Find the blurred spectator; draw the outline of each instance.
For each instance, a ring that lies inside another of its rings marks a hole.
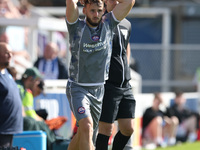
[[[175,139],[176,133],[176,129],[178,125],[178,119],[175,117],[170,118],[166,116],[164,112],[160,110],[159,106],[163,101],[160,93],[154,93],[154,98],[153,103],[151,107],[147,108],[143,115],[143,134],[144,145],[146,144],[153,143],[157,146],[161,146],[174,145],[176,142],[176,137]]]
[[[44,120],[46,120],[48,114],[46,110],[44,109],[36,110],[35,112],[33,104],[34,98],[34,97],[39,95],[39,94],[43,92],[44,87],[44,83],[42,79],[39,77],[41,77],[37,68],[27,68],[25,72],[22,77],[21,84],[17,86],[20,87],[21,92],[24,97],[22,100],[23,104],[24,112],[24,120],[23,124],[24,128],[23,129],[24,131],[37,130],[41,130],[46,132],[47,136],[47,150],[51,150],[51,146],[54,141],[56,140],[56,136],[54,132],[49,127],[45,122]],[[24,85],[25,87],[22,86]]]
[[[34,11],[34,7],[37,6],[34,2],[36,0],[19,0],[19,4],[18,9],[19,11],[22,16],[22,17],[26,18],[24,17],[36,17],[45,16],[43,15],[48,16],[48,13],[44,11],[40,10],[41,11]],[[41,0],[38,2],[42,3],[44,0],[42,2]]]
[[[20,97],[19,93],[19,89],[18,89],[16,84],[12,77],[7,71],[6,69],[9,65],[11,58],[12,55],[10,46],[6,43],[0,42],[0,150],[2,146],[3,147],[7,147],[9,150],[11,146],[12,148],[13,134],[17,133],[22,132],[23,125],[22,110],[22,106]]]
[[[68,77],[68,72],[64,64],[60,58],[58,56],[58,47],[56,43],[50,42],[45,46],[44,54],[43,57],[37,58],[39,59],[35,62],[34,66],[38,68],[41,74],[43,75],[44,79],[67,79]]]
[[[30,57],[27,51],[25,50],[18,50],[16,51],[12,51],[12,53],[14,56],[18,55],[22,56],[28,60],[30,59]],[[9,38],[6,32],[2,33],[0,35],[0,42],[4,42],[9,44]]]
[[[20,18],[21,16],[21,15],[18,10],[16,6],[15,6],[11,0],[0,0],[0,17],[11,18]]]
[[[35,97],[39,95],[43,92],[44,88],[44,81],[41,79],[39,80],[34,84],[33,91],[33,97]]]
[[[42,79],[38,79],[40,80],[36,81],[35,85],[34,83],[32,94],[34,98],[35,97],[41,94],[42,92],[43,94],[44,88],[44,81]],[[35,110],[37,114],[45,120],[47,119],[48,113],[46,109],[37,109],[39,110]]]
[[[41,77],[37,68],[28,68],[23,75],[22,79],[23,78],[28,79],[25,81],[23,80],[18,86],[20,89],[23,100],[23,129],[24,131],[37,130],[41,130],[46,132],[47,136],[47,150],[51,150],[51,146],[54,141],[55,143],[56,137],[56,136],[54,132],[54,129],[60,128],[67,120],[65,117],[62,117],[54,118],[54,120],[46,120],[48,114],[46,110],[42,109],[37,111],[33,110],[33,97],[37,96],[42,92],[43,92],[44,87],[44,83],[42,79],[39,78]],[[28,90],[24,89],[23,86],[24,84],[25,86],[31,88]],[[16,81],[19,82],[21,81]],[[41,114],[41,118],[40,116]],[[52,127],[53,125],[53,129]]]
[[[66,34],[63,32],[54,32],[52,35],[52,40],[57,44],[59,49],[58,56],[59,57],[63,59],[66,59],[66,51],[67,47],[66,42]]]
[[[34,68],[30,68],[26,69],[26,70],[22,76],[21,80],[18,80],[16,81],[20,90],[20,94],[21,96],[22,102],[25,112],[26,116],[32,117],[33,118],[38,121],[42,121],[44,119],[37,115],[37,114],[34,109],[34,101],[33,92],[35,84],[37,84],[41,76],[37,68],[33,67]]]
[[[12,67],[13,65],[17,71],[17,75],[16,78],[19,78],[23,72],[26,68],[31,66],[30,56],[26,50],[21,50],[17,49],[17,47],[15,45],[11,44],[10,39],[6,31],[7,31],[8,27],[6,30],[1,32],[0,35],[0,42],[4,42],[9,44],[12,47],[14,47],[12,52],[13,56],[11,63]],[[13,34],[12,37],[12,41],[14,41],[14,38],[18,38],[19,37],[15,36],[17,34]],[[21,43],[20,41],[15,42],[19,45],[18,42]],[[10,26],[9,29],[11,29]]]
[[[183,141],[187,140],[191,142],[192,142],[196,141],[197,137],[197,131],[199,128],[199,114],[195,112],[193,112],[187,108],[185,106],[186,100],[182,91],[178,91],[176,92],[175,93],[176,97],[175,95],[174,105],[169,108],[168,112],[168,116],[175,116],[177,117],[179,121],[179,125],[177,131],[177,139]]]
[[[0,42],[10,43],[9,42],[9,40],[7,34],[4,32],[0,34]]]
[[[10,66],[7,68],[8,71],[12,76],[14,80],[16,80],[17,72],[15,68],[16,67]]]
[[[27,67],[31,67],[30,57],[27,51],[25,50],[28,44],[27,41],[27,36],[26,27],[12,26],[8,25],[10,26],[0,27],[0,41],[6,42],[7,43],[11,46],[13,50],[13,54],[14,54],[12,63],[14,63],[14,65],[18,73],[17,77],[19,78],[23,72]],[[0,17],[12,19],[10,18],[21,18],[23,17],[19,10],[18,10],[17,6],[15,6],[12,0],[0,0]]]
[[[33,97],[35,97],[39,95],[43,92],[44,88],[44,81],[40,79],[41,80],[36,81],[36,83],[34,85],[32,93]],[[47,111],[44,109],[39,109],[41,110],[36,110],[36,113],[45,120],[46,120],[46,119],[48,115]],[[16,71],[15,67],[13,67],[9,66],[7,69],[8,71],[12,76],[15,81],[16,79],[17,71]],[[24,115],[22,116],[26,116],[26,113],[24,112],[23,111]]]
[[[18,9],[21,14],[22,15],[26,17],[30,16],[31,15],[30,10],[32,6],[33,8],[33,5],[28,1],[30,0],[19,0],[19,8]]]

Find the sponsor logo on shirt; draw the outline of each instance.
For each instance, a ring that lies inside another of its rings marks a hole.
[[[81,107],[78,108],[78,113],[80,114],[84,114],[85,112],[85,108],[81,106]]]
[[[100,37],[98,35],[94,35],[93,37],[92,35],[92,40],[95,41],[99,41]]]
[[[92,44],[94,43],[91,44],[89,43],[83,43],[83,52],[88,52],[88,53],[100,51],[104,49],[106,49],[106,41],[107,43],[106,39],[104,42],[100,42]]]

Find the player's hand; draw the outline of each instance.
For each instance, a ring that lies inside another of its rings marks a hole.
[[[85,2],[88,1],[90,4],[90,0],[80,0],[78,1],[83,5],[85,5]]]
[[[85,4],[85,0],[78,0],[82,6],[83,5]]]

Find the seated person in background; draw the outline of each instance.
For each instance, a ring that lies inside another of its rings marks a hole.
[[[46,110],[45,109],[41,109],[37,111],[33,110],[32,110],[34,115],[35,113],[35,111],[37,116],[42,117],[42,119],[37,120],[31,116],[27,116],[25,110],[24,113],[24,119],[23,126],[24,131],[28,131],[39,130],[45,131],[47,135],[47,150],[51,150],[52,149],[51,147],[52,143],[56,141],[56,136],[53,130],[50,129],[48,123],[47,125],[45,121],[43,121],[43,119],[46,120],[48,114]],[[34,97],[37,96],[43,92],[44,87],[44,83],[42,79],[38,79],[34,84],[33,86],[32,93],[28,93],[33,95],[31,96],[30,97],[31,99],[28,100],[32,100],[32,96]]]
[[[15,68],[16,67],[10,66],[7,68],[7,70],[12,76],[14,80],[16,80],[17,72]]]
[[[178,119],[175,117],[170,118],[164,115],[166,114],[158,108],[162,102],[163,101],[160,93],[154,93],[154,98],[153,103],[151,107],[147,108],[143,115],[143,134],[142,134],[144,142],[145,144],[145,140],[148,143],[153,143],[157,146],[161,146],[174,145],[176,142],[175,136],[176,134],[176,128],[178,125]],[[164,141],[164,139],[169,139],[166,141]]]
[[[42,79],[38,79],[40,80],[36,81],[35,85],[34,83],[32,94],[34,98],[35,97],[41,94],[42,92],[43,94],[44,88],[44,81]],[[34,111],[36,112],[36,113],[45,120],[47,119],[48,113],[46,109],[39,109]]]
[[[175,116],[177,117],[179,121],[179,125],[177,129],[177,138],[181,140],[182,141],[188,140],[188,141],[192,142],[196,141],[197,137],[197,131],[199,128],[199,114],[191,111],[187,108],[185,107],[186,99],[185,99],[182,91],[179,91],[175,92],[175,101],[174,99],[175,104],[171,107],[168,110],[168,114],[171,118],[171,116]]]
[[[52,120],[48,120],[44,121],[47,117],[47,112],[45,111],[46,114],[44,114],[44,111],[41,111],[43,114],[41,115],[43,119],[38,119],[38,122],[34,117],[27,115],[27,111],[26,113],[23,105],[22,109],[23,119],[23,130],[26,131],[41,130],[46,132],[47,136],[47,150],[51,150],[52,149],[51,147],[52,143],[56,141],[56,136],[54,132],[54,129],[56,129],[64,125],[62,124],[68,120],[62,117],[58,118],[56,118],[53,120],[54,122],[52,123]],[[37,96],[43,92],[44,87],[44,83],[42,79],[38,79],[38,77],[36,77],[37,79],[33,85],[32,91],[29,90],[29,92],[24,89],[24,87],[20,84],[18,84],[18,88],[20,89],[20,94],[22,98],[24,97],[23,101],[24,100],[29,100],[31,103],[33,97]],[[29,74],[31,76],[38,76],[37,70],[34,70],[34,68],[30,68],[25,71],[24,76]],[[16,72],[16,71],[14,67],[7,67],[9,68],[9,72],[12,76],[14,71],[15,74]],[[33,114],[35,114],[34,110],[30,110],[28,111],[33,111]],[[27,85],[26,81],[25,83],[24,81],[23,83]],[[27,92],[29,93],[27,95],[26,91]],[[21,81],[17,81],[18,83]],[[31,73],[29,72],[34,71]],[[28,97],[25,96],[29,95],[28,96]],[[28,98],[30,99],[25,99]],[[51,127],[53,126],[54,128]],[[32,97],[31,95],[32,93]],[[56,124],[55,122],[56,120]],[[56,126],[57,128],[55,128]],[[14,76],[13,77],[14,79]]]
[[[18,80],[16,81],[20,90],[20,94],[21,96],[22,102],[26,116],[32,117],[33,118],[38,121],[43,121],[44,119],[38,115],[37,114],[34,109],[34,102],[33,91],[35,84],[37,84],[38,83],[41,76],[37,68],[33,67],[34,68],[30,68],[26,69],[26,70],[22,76],[21,80]]]
[[[39,58],[38,59],[34,64],[34,66],[38,68],[41,74],[43,75],[44,79],[67,79],[68,77],[68,72],[65,66],[62,61],[58,56],[58,46],[55,44],[57,43],[49,42],[46,46],[44,50],[44,53],[43,57]]]

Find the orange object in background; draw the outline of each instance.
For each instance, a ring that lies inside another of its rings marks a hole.
[[[56,130],[60,128],[67,120],[67,118],[62,116],[59,116],[59,117],[48,120],[45,121],[45,122],[49,127],[51,130]]]

